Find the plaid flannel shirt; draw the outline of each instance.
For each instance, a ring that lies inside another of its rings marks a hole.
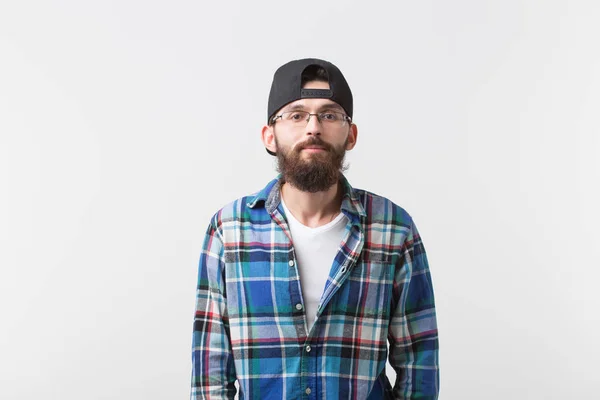
[[[290,232],[280,201],[281,174],[261,191],[228,204],[214,215],[208,227],[200,256],[193,337],[191,399],[232,399],[237,391],[233,383],[238,380],[241,399],[437,399],[439,389],[438,335],[433,288],[425,250],[412,218],[404,209],[385,198],[363,190],[352,188],[345,177],[341,177],[344,193],[341,210],[348,218],[345,233],[332,264],[313,327],[308,330],[295,254]],[[398,375],[393,388],[385,375],[389,341],[389,362]]]

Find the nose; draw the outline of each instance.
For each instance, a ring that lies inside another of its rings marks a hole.
[[[307,135],[320,135],[322,126],[318,118],[318,115],[314,114],[310,114],[308,117],[308,121],[306,126],[305,131]]]

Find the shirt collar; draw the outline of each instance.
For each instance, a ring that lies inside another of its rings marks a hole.
[[[269,213],[273,214],[274,210],[279,206],[281,200],[280,187],[283,182],[282,175],[280,174],[272,180],[260,191],[255,195],[250,197],[247,206],[251,208],[255,208],[259,206],[264,206]],[[357,193],[352,187],[344,175],[340,174],[341,178],[343,194],[341,209],[355,216],[362,217],[366,217],[366,213],[363,206],[360,201]]]

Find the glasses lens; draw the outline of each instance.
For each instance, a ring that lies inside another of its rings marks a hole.
[[[288,112],[282,113],[282,120],[286,122],[287,123],[300,126],[305,126],[307,123],[307,121],[309,113],[304,111],[291,111],[293,112]]]
[[[281,114],[281,121],[287,125],[295,127],[302,128],[308,124],[309,118],[315,117],[317,116],[306,111],[293,111],[289,112],[285,112]],[[318,119],[322,126],[332,128],[341,127],[345,125],[347,119],[344,113],[332,112],[323,112],[318,114]]]
[[[326,112],[319,114],[319,118],[322,123],[333,124],[338,125],[344,122],[344,115],[340,113],[332,112]]]

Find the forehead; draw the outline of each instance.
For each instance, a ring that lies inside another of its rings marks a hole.
[[[323,98],[307,98],[305,99],[300,99],[292,102],[283,107],[280,112],[283,112],[295,110],[313,110],[333,109],[341,112],[345,112],[343,108],[338,104],[331,100]],[[309,81],[304,84],[302,88],[309,89],[330,89],[329,83],[320,81]]]
[[[302,99],[294,101],[290,103],[283,107],[282,112],[294,110],[312,110],[333,109],[337,110],[344,111],[342,107],[338,104],[329,99],[313,98],[308,99]]]

